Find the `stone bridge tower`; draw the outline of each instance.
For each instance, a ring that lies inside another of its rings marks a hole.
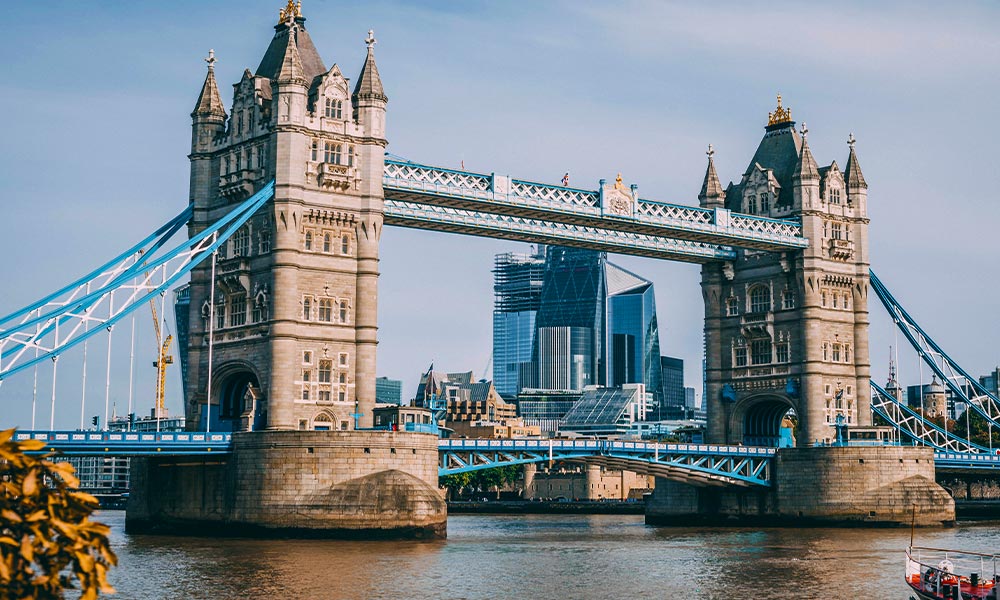
[[[214,307],[211,301],[212,261],[206,261],[192,273],[186,400],[190,427],[204,429],[208,397],[212,430],[271,429],[340,430],[371,426],[375,379],[378,245],[382,227],[386,98],[375,62],[372,31],[367,38],[367,57],[353,90],[337,64],[327,68],[310,38],[299,6],[290,2],[281,13],[272,38],[255,72],[246,69],[235,87],[227,115],[214,76],[214,53],[209,54],[207,76],[193,114],[190,199],[195,211],[188,231],[193,236],[273,179],[276,183],[275,197],[221,248],[215,266]]]
[[[782,107],[780,95],[776,111],[770,114],[766,132],[739,183],[723,189],[716,173],[711,146],[707,171],[699,198],[702,206],[767,217],[800,221],[811,246],[800,251],[777,253],[741,250],[736,261],[703,266],[702,285],[705,303],[706,373],[710,441],[718,443],[777,445],[783,419],[791,409],[797,419],[796,444],[802,446],[834,438],[838,415],[852,425],[870,425],[869,385],[870,373],[867,296],[869,277],[867,189],[851,139],[845,170],[835,163],[819,168],[808,146],[805,123],[797,133],[790,110]]]

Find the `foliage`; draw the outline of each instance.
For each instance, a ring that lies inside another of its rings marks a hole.
[[[949,423],[954,433],[974,443],[984,447],[991,447],[990,436],[992,432],[992,448],[1000,448],[1000,428],[990,426],[989,422],[981,415],[974,410],[969,409],[970,413],[960,415],[957,421],[950,421]]]
[[[98,506],[97,498],[76,489],[79,484],[70,463],[48,461],[51,454],[35,457],[25,453],[44,449],[44,442],[33,440],[19,442],[12,440],[14,430],[0,431],[0,596],[3,600],[32,598],[53,599],[63,598],[63,590],[74,588],[74,579],[79,580],[82,600],[96,599],[100,592],[115,593],[107,581],[107,570],[118,562],[110,547],[108,526],[90,520],[90,515]]]
[[[507,465],[497,467],[443,476],[439,478],[439,485],[448,489],[451,493],[456,494],[467,488],[482,490],[495,489],[498,496],[500,488],[519,479],[522,471],[522,465]]]

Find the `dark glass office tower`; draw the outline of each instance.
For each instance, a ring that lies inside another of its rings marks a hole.
[[[587,385],[606,385],[605,364],[605,348],[606,290],[604,273],[606,254],[602,252],[560,247],[548,247],[541,297],[536,322],[536,342],[534,348],[534,362],[538,367],[538,385],[547,389],[580,389]],[[541,332],[546,332],[547,344],[538,343]]]
[[[658,325],[656,314],[654,288],[652,282],[608,262],[605,269],[608,298],[608,320],[607,327],[611,341],[609,367],[609,385],[617,387],[628,383],[644,383],[648,392],[653,394],[655,406],[660,406],[662,401],[662,381]]]

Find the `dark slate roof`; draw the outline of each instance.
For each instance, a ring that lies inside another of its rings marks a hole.
[[[488,400],[490,390],[492,389],[492,382],[488,381],[480,381],[475,383],[464,383],[458,386],[461,389],[466,389],[470,391],[470,401],[476,402]]]
[[[297,23],[295,41],[305,79],[310,82],[318,76],[324,74],[327,70],[304,25],[305,18],[296,18]],[[275,26],[275,33],[256,71],[256,75],[266,77],[270,79],[276,79],[284,60],[289,28],[285,22]]]
[[[743,176],[750,175],[756,163],[765,169],[771,169],[781,188],[775,204],[779,206],[792,206],[794,201],[792,185],[792,176],[799,159],[801,139],[794,127],[794,120],[769,126]],[[742,181],[740,185],[732,186],[727,190],[727,207],[739,211],[742,200]]]

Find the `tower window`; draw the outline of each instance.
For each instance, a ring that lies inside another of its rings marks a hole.
[[[829,347],[829,343],[825,342],[823,344],[823,360],[828,362],[829,358],[829,353],[830,349]]]
[[[770,209],[770,196],[768,192],[765,192],[759,195],[760,203],[760,209],[762,213],[768,213]]]
[[[748,213],[753,214],[757,212],[757,203],[755,195],[751,194],[748,198]]]
[[[225,299],[220,299],[216,304],[215,314],[216,318],[216,329],[221,329],[225,327],[225,316],[226,304]]]
[[[245,226],[237,230],[232,240],[233,257],[247,257],[250,253],[250,235],[249,228]]]
[[[258,246],[260,255],[271,251],[271,232],[269,226],[265,225],[258,231],[259,241]]]
[[[318,379],[319,383],[324,383],[328,384],[331,383],[332,373],[332,361],[328,360],[320,360],[318,368]]]
[[[307,231],[305,234],[305,242],[304,242],[306,250],[312,250],[312,245],[313,237],[311,232]]]
[[[831,187],[829,190],[830,194],[830,204],[841,204],[841,191],[839,188],[835,188]]]
[[[319,300],[319,321],[328,322],[332,322],[333,310],[333,299],[325,298]]]
[[[758,340],[753,340],[751,344],[751,364],[756,365],[768,364],[772,362],[772,347],[770,339],[760,339]]]
[[[310,391],[309,387],[303,385],[301,397],[303,401],[309,401],[310,399]]]
[[[341,254],[345,255],[349,254],[350,248],[350,239],[348,235],[341,235]]]
[[[841,358],[841,345],[835,342],[832,346],[832,362],[840,362]]]
[[[782,308],[786,310],[793,309],[795,308],[795,299],[794,292],[790,290],[785,290],[782,294]]]
[[[331,237],[329,233],[324,234],[323,245],[323,252],[327,253],[331,252]]]
[[[346,397],[346,392],[342,387],[338,392],[338,401],[342,402],[346,402],[347,398]]]
[[[243,326],[246,322],[246,313],[247,305],[246,296],[242,294],[238,294],[231,297],[230,310],[230,326]]]
[[[325,116],[331,118],[342,119],[343,104],[342,100],[330,98],[326,98],[325,107]]]
[[[761,313],[770,311],[771,307],[770,296],[770,291],[768,287],[764,285],[759,285],[752,288],[750,292],[750,313]]]
[[[788,342],[782,342],[775,345],[776,352],[776,359],[778,363],[788,363],[790,360],[790,350]]]
[[[316,139],[312,139],[311,150],[311,161],[316,162],[319,160],[319,141]]]
[[[747,351],[746,347],[738,347],[734,349],[734,367],[745,367],[747,364]]]
[[[340,366],[347,366],[348,364],[348,353],[344,352],[340,353],[339,354],[339,362]]]
[[[311,319],[311,307],[312,305],[311,298],[307,296],[303,300],[303,319],[307,321]]]
[[[310,351],[304,351],[303,354],[303,363],[307,364],[311,364],[312,362],[312,352]]]
[[[347,323],[348,319],[348,300],[341,300],[339,306],[339,319],[341,323]]]
[[[325,162],[333,164],[341,164],[342,152],[342,145],[337,143],[329,142],[329,141],[325,143]]]
[[[842,231],[840,223],[831,223],[831,238],[837,240],[842,239]]]
[[[727,316],[737,316],[739,312],[738,301],[737,297],[729,297],[726,302],[726,312]]]
[[[355,156],[355,149],[353,145],[348,145],[348,166],[354,166]]]

